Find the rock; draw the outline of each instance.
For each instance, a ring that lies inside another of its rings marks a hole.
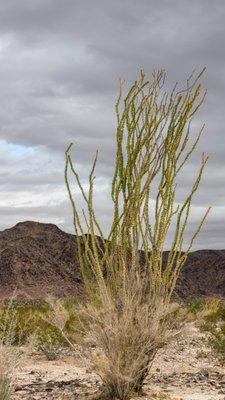
[[[209,376],[209,374],[207,370],[201,370],[199,373],[198,377],[200,381],[204,381],[208,380]]]

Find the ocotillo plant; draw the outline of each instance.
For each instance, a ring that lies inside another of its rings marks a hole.
[[[203,130],[203,126],[191,142],[190,133],[191,122],[203,102],[205,94],[198,82],[204,70],[196,77],[190,76],[183,91],[177,89],[177,84],[169,94],[164,89],[165,71],[153,72],[151,82],[147,81],[142,70],[139,79],[132,85],[127,94],[124,94],[124,82],[120,82],[120,89],[115,109],[117,121],[115,166],[111,189],[113,212],[109,236],[104,239],[103,230],[97,218],[93,201],[94,176],[97,159],[96,155],[89,177],[89,188],[86,192],[74,167],[70,153],[72,143],[66,152],[65,179],[73,210],[73,217],[80,263],[88,298],[85,308],[88,323],[84,326],[102,351],[102,356],[95,365],[104,383],[104,395],[112,398],[127,399],[134,392],[140,392],[152,362],[158,349],[163,346],[170,334],[172,327],[172,318],[171,299],[180,271],[208,213],[207,209],[188,244],[183,242],[190,213],[193,196],[198,188],[208,157],[203,154],[199,170],[191,188],[181,204],[176,202],[177,179],[196,147]],[[72,194],[68,174],[70,170],[87,206],[82,215]],[[169,237],[170,247],[167,258],[163,260],[163,253]],[[173,225],[173,232],[169,230]]]

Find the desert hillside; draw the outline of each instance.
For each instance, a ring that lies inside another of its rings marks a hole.
[[[83,290],[75,241],[75,236],[64,232],[56,226],[52,224],[46,224],[29,221],[17,223],[14,227],[0,232],[0,297],[9,297],[16,291],[17,295],[22,298],[42,298],[49,294],[59,297],[69,297],[81,294]],[[177,295],[182,298],[212,296],[225,297],[225,250],[199,250],[191,253],[188,258],[184,267],[176,289]]]

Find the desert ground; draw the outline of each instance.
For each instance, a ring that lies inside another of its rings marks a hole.
[[[193,322],[186,324],[186,325],[178,339],[169,345],[158,354],[151,369],[151,373],[144,386],[144,393],[140,400],[160,399],[189,400],[225,400],[225,369],[221,367],[213,356],[207,344],[207,338],[206,334],[200,331]],[[29,352],[16,376],[15,390],[13,396],[13,400],[43,400],[51,399],[58,400],[93,399],[101,386],[101,379],[93,373],[90,366],[84,357],[82,357],[78,346],[77,351],[65,350],[61,352],[59,358],[53,361],[48,361],[44,355],[38,351]],[[90,349],[90,351],[96,352],[96,349]]]

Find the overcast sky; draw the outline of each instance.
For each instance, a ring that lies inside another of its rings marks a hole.
[[[10,227],[21,221],[32,220],[57,224],[63,230],[73,233],[71,210],[63,179],[64,161],[64,151],[71,141],[75,141],[74,157],[78,170],[85,181],[95,150],[99,149],[99,161],[96,185],[96,205],[105,227],[110,223],[111,207],[108,196],[114,156],[115,126],[114,104],[118,91],[118,77],[126,78],[127,86],[136,79],[141,67],[150,76],[153,68],[165,68],[169,85],[177,81],[182,84],[194,69],[199,70],[206,66],[207,71],[202,81],[208,95],[193,129],[205,122],[206,128],[197,152],[190,164],[182,181],[182,192],[187,191],[194,176],[202,151],[209,154],[210,158],[199,193],[194,200],[188,235],[192,232],[205,207],[211,204],[212,210],[203,230],[196,243],[195,248],[225,248],[225,129],[223,121],[225,114],[225,0],[219,0],[104,0],[0,0],[0,195],[0,230]]]

